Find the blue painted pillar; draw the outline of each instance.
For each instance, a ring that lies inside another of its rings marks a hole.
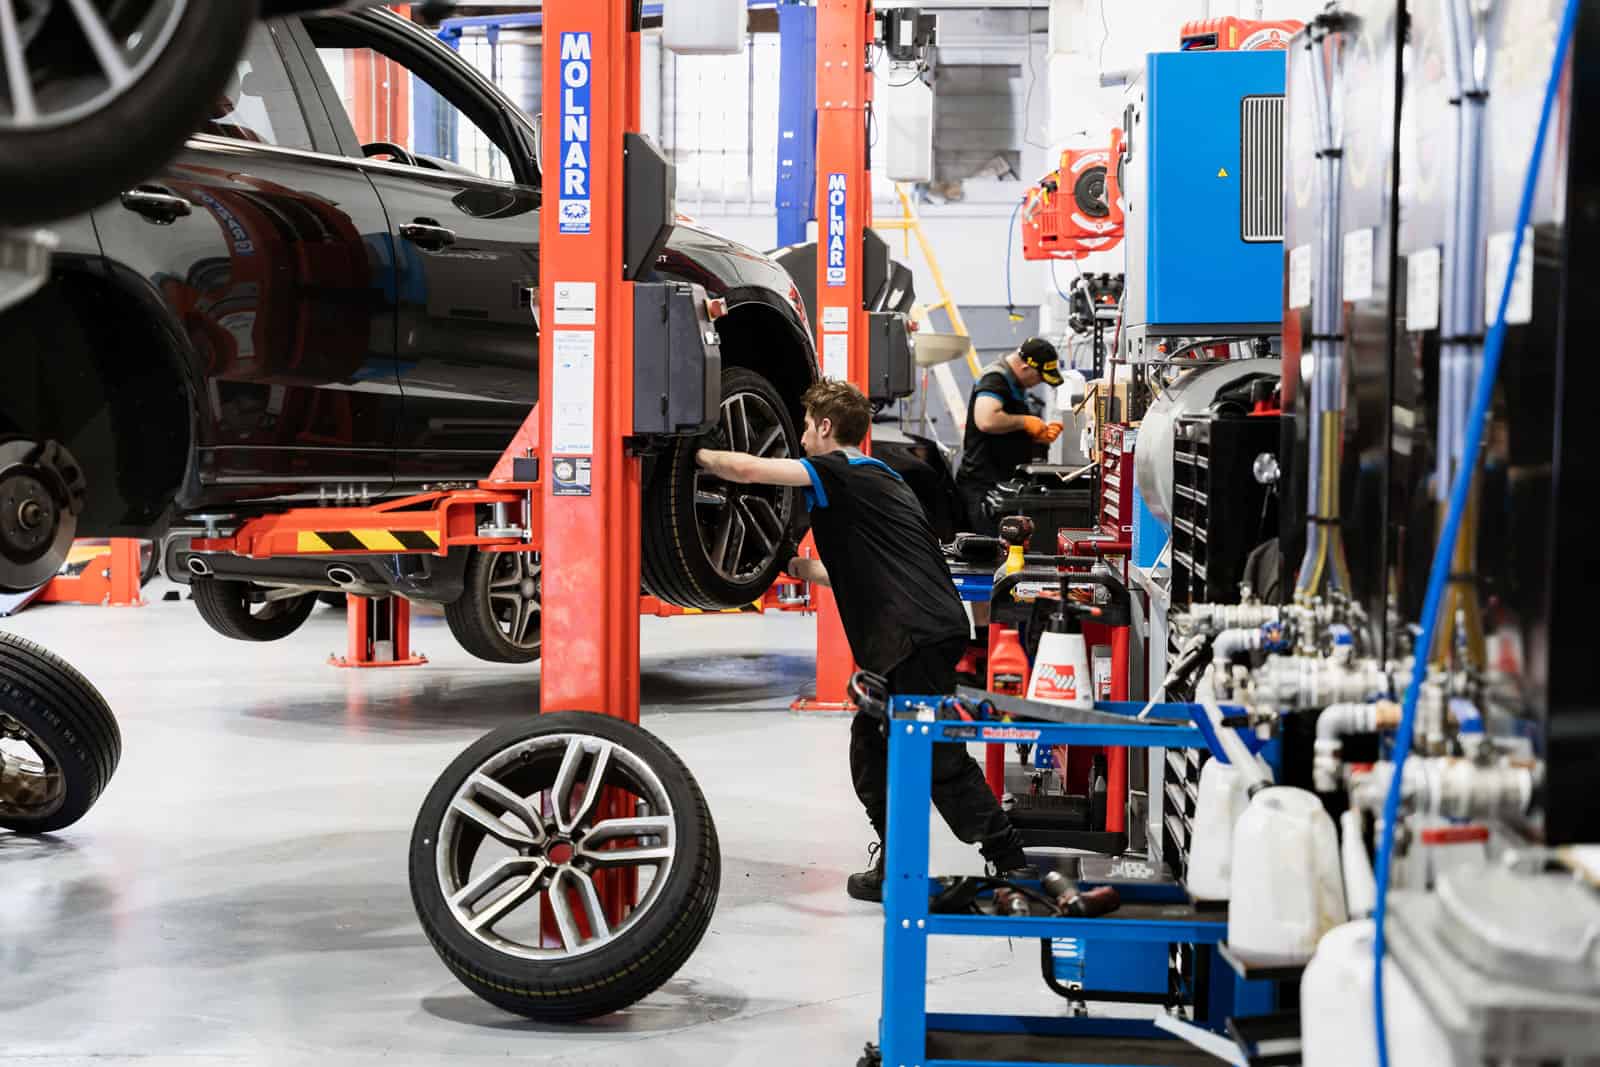
[[[776,183],[777,246],[781,247],[805,242],[808,222],[815,217],[816,159],[816,8],[808,4],[782,2],[777,9],[780,28],[780,71],[778,169]]]

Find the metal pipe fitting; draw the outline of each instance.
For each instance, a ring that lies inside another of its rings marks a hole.
[[[1340,772],[1343,761],[1343,738],[1349,734],[1366,733],[1397,726],[1400,718],[1400,707],[1389,700],[1373,703],[1344,703],[1331,705],[1323,709],[1317,718],[1313,770],[1314,788],[1319,793],[1331,793],[1340,789]]]
[[[1213,662],[1225,663],[1235,655],[1260,650],[1262,646],[1262,634],[1260,628],[1235,628],[1221,631],[1212,642]]]
[[[1387,695],[1392,685],[1382,663],[1371,659],[1357,659],[1346,664],[1315,656],[1279,656],[1270,658],[1252,676],[1254,694],[1257,702],[1285,710],[1315,710],[1335,704],[1366,704]]]
[[[196,555],[190,555],[186,561],[186,566],[192,575],[199,577],[210,577],[213,573],[212,567],[209,561],[202,556]]]
[[[1407,810],[1461,820],[1488,820],[1520,817],[1530,810],[1536,790],[1538,774],[1536,766],[1504,760],[1487,766],[1457,757],[1415,757],[1406,761],[1401,793],[1402,803]],[[1368,812],[1381,811],[1394,771],[1393,762],[1379,762],[1352,791],[1352,804]]]

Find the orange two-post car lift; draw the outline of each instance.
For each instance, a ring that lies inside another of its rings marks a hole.
[[[635,281],[654,263],[675,219],[671,167],[638,130],[641,8],[637,0],[544,0],[543,202],[541,216],[539,403],[488,478],[475,487],[428,493],[371,507],[302,508],[194,539],[192,550],[259,556],[337,554],[320,532],[349,531],[372,551],[446,553],[455,548],[542,553],[543,650],[539,710],[586,710],[638,724],[640,692],[639,615],[660,608],[640,597],[641,451],[664,437],[698,432],[714,420],[720,407],[720,354],[711,303],[697,285]],[[822,0],[818,201],[826,222],[818,281],[824,371],[867,385],[870,362],[862,290],[863,234],[869,203],[865,117],[871,74],[865,64],[873,19],[870,0]],[[540,944],[575,945],[611,932],[649,902],[632,868],[596,871],[590,908],[561,903],[591,883],[571,870],[576,842],[563,836],[539,842],[540,856],[514,855],[485,876],[532,869],[518,888],[469,919],[473,930],[509,911],[557,870],[541,900]],[[444,832],[422,826],[413,845],[413,893],[437,894],[434,852],[445,848]],[[615,829],[647,838],[637,807],[618,788],[607,784],[592,808]],[[459,921],[480,894],[477,880],[428,905],[438,922]],[[527,800],[474,772],[471,786],[536,824]],[[579,1010],[539,997],[511,1002],[477,982],[473,992],[527,1014]],[[509,830],[460,796],[449,807],[503,839]],[[849,654],[841,639],[819,649],[819,663],[848,671]],[[568,834],[558,809],[553,833]],[[553,791],[568,779],[566,758]]]

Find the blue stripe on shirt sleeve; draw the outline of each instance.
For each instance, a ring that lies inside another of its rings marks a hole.
[[[816,507],[828,508],[828,497],[815,467],[809,459],[798,460],[806,469],[811,481],[811,488],[803,490],[808,512]]]
[[[982,390],[977,393],[977,396],[988,396],[999,400],[1002,404],[1006,403],[1009,398],[997,392],[990,390]]]

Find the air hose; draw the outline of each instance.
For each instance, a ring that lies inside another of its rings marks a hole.
[[[1379,1067],[1389,1067],[1384,985],[1385,925],[1393,849],[1399,813],[1404,764],[1412,746],[1419,695],[1428,670],[1428,650],[1433,647],[1443,593],[1448,584],[1456,542],[1467,506],[1505,340],[1507,314],[1536,188],[1553,109],[1579,9],[1579,0],[1567,0],[1529,164],[1522,191],[1506,274],[1485,346],[1483,363],[1469,416],[1461,464],[1455,475],[1431,568],[1410,683],[1406,690],[1393,753],[1394,768],[1383,810],[1383,825],[1377,854],[1374,959],[1374,1006]]]

